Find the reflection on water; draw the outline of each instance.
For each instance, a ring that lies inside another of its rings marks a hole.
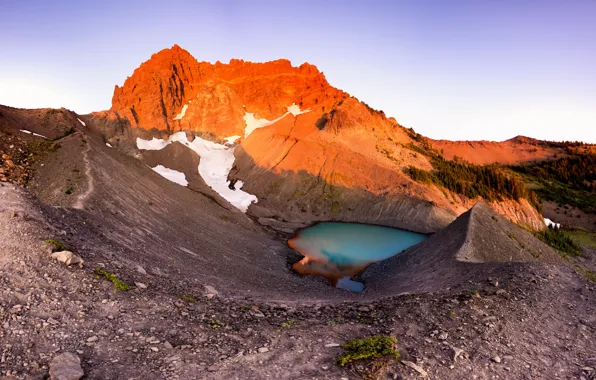
[[[364,289],[364,285],[350,279],[373,262],[384,260],[426,239],[427,235],[386,227],[362,224],[326,222],[299,231],[296,236],[288,241],[289,246],[303,255],[304,259],[293,265],[294,270],[302,274],[326,276],[335,287],[358,292]]]

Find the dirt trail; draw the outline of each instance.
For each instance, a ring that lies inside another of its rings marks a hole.
[[[86,201],[94,190],[94,179],[91,172],[92,168],[89,158],[89,153],[91,149],[91,144],[86,144],[86,146],[82,153],[83,161],[85,164],[85,170],[84,172],[87,180],[85,185],[87,186],[85,191],[77,197],[77,201],[74,203],[73,207],[77,209],[83,209]]]

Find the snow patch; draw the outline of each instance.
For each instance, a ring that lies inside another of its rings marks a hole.
[[[106,145],[108,147],[112,148],[113,146],[109,143],[106,142],[105,146]]]
[[[186,111],[188,107],[188,104],[185,104],[182,109],[181,112],[172,120],[181,120],[185,115]]]
[[[184,173],[171,169],[165,167],[161,165],[157,165],[156,167],[152,168],[153,170],[165,178],[182,186],[187,186],[188,184]]]
[[[153,137],[152,140],[146,140],[139,138],[136,139],[136,141],[138,149],[147,150],[160,150],[166,147],[170,142],[166,142],[165,140]]]
[[[299,106],[294,103],[293,104],[287,107],[288,112],[295,116],[309,112],[310,112],[310,109],[309,109],[302,111],[301,111]]]
[[[246,123],[245,132],[245,138],[249,136],[253,132],[257,129],[265,127],[273,124],[282,119],[289,114],[292,114],[294,117],[301,114],[306,113],[310,111],[310,109],[302,111],[300,110],[299,106],[294,103],[287,107],[287,112],[280,117],[276,119],[271,121],[266,119],[257,119],[254,117],[254,113],[250,113],[246,112],[244,118]]]
[[[86,127],[86,123],[84,122],[79,118],[76,119],[82,124],[82,125]]]
[[[30,134],[35,136],[45,138],[43,139],[48,139],[48,138],[44,136],[27,130],[23,129],[19,130],[24,133]]]
[[[544,218],[544,221],[547,227],[550,227],[552,224],[552,227],[560,228],[561,226],[561,224],[560,223],[556,223],[551,220],[548,218]]]
[[[230,181],[228,181],[228,175],[233,166],[235,160],[234,153],[235,148],[220,144],[215,143],[195,136],[193,141],[189,143],[185,132],[177,132],[169,137],[167,141],[160,139],[144,140],[137,137],[137,146],[139,149],[152,150],[159,150],[164,148],[172,142],[178,142],[186,146],[196,152],[201,158],[198,168],[199,173],[207,185],[209,186],[230,203],[243,212],[246,212],[251,203],[258,201],[257,197],[241,190],[243,185],[242,181],[238,181],[234,184],[234,188],[230,190]],[[233,136],[225,139],[232,139]]]
[[[236,136],[232,136],[224,138],[224,142],[225,140],[227,144],[232,144],[242,136],[240,136],[234,135]]]

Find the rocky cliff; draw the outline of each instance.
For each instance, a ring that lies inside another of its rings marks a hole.
[[[250,206],[249,212],[264,224],[286,231],[320,220],[358,221],[399,227],[421,232],[433,232],[445,226],[480,199],[468,199],[438,186],[414,181],[404,173],[404,168],[412,167],[433,170],[430,158],[424,152],[425,138],[420,139],[384,114],[342,91],[331,86],[316,67],[307,63],[294,67],[286,60],[259,63],[231,60],[228,64],[200,62],[177,45],[156,54],[134,71],[122,87],[116,86],[111,110],[93,115],[91,119],[107,138],[131,142],[133,136],[162,136],[181,131],[219,141],[228,136],[241,136],[235,151],[236,161],[230,175],[231,179],[244,181],[244,190],[257,195],[259,202]],[[492,205],[512,220],[536,228],[543,228],[541,217],[527,202],[506,200]]]

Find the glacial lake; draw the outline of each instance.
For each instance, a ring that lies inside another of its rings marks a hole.
[[[364,289],[364,285],[350,279],[372,263],[386,259],[395,255],[412,246],[424,241],[428,236],[418,233],[387,227],[365,224],[330,222],[323,222],[299,231],[295,236],[287,242],[289,246],[304,256],[302,260],[294,265],[293,269],[299,273],[306,275],[321,275],[327,278],[335,287],[356,292],[360,292]]]

